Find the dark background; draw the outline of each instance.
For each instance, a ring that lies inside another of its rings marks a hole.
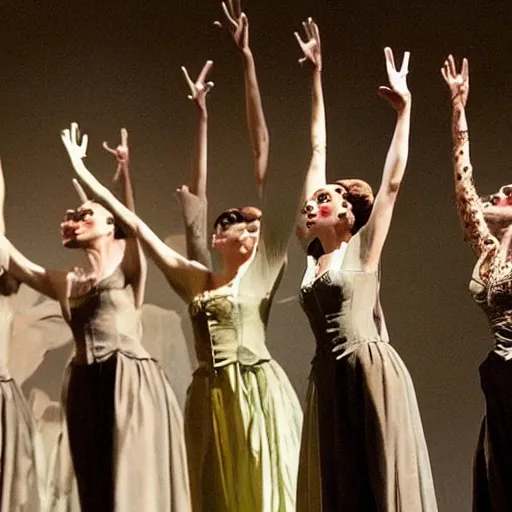
[[[450,155],[449,100],[439,70],[447,53],[470,58],[471,90],[468,112],[472,139],[472,156],[479,192],[487,193],[512,180],[509,173],[511,130],[510,80],[512,76],[510,2],[504,1],[425,2],[392,0],[387,2],[261,1],[250,0],[244,6],[250,21],[250,31],[271,138],[271,173],[280,173],[283,195],[299,193],[287,187],[287,176],[304,171],[309,159],[310,84],[307,70],[297,65],[300,51],[292,35],[305,17],[312,15],[320,26],[324,56],[324,82],[327,111],[329,178],[362,177],[377,187],[394,123],[394,113],[376,96],[376,88],[386,80],[382,48],[389,44],[400,57],[404,50],[411,51],[409,84],[414,99],[409,165],[383,257],[383,302],[392,341],[413,375],[430,451],[440,510],[454,512],[470,510],[472,455],[484,406],[479,389],[478,366],[493,343],[483,315],[472,302],[467,287],[474,259],[461,233],[455,213]],[[107,184],[114,169],[113,161],[100,147],[102,141],[118,142],[120,126],[128,127],[138,211],[161,237],[181,233],[181,221],[174,191],[187,178],[195,125],[195,112],[179,67],[185,64],[194,77],[207,58],[215,61],[211,77],[216,85],[209,97],[210,119],[209,184],[210,216],[226,207],[253,202],[252,156],[245,124],[242,64],[229,37],[211,24],[221,15],[220,2],[129,0],[122,2],[32,2],[22,1],[0,3],[0,151],[7,183],[7,234],[27,256],[46,266],[69,265],[75,256],[60,247],[58,224],[65,209],[78,203],[71,184],[73,173],[58,133],[76,120],[90,136],[88,166]],[[314,343],[296,298],[273,308],[268,344],[276,359],[281,362],[303,400]],[[147,301],[185,314],[185,308],[151,265]],[[296,297],[305,261],[295,240],[290,250],[290,264],[278,298]],[[60,368],[47,376],[51,379],[60,378]]]

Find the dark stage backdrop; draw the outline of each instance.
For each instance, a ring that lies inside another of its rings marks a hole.
[[[472,139],[472,155],[479,192],[490,192],[511,181],[512,135],[510,3],[506,1],[436,1],[340,2],[321,0],[247,1],[244,7],[250,19],[250,31],[271,138],[270,179],[280,179],[283,195],[298,193],[287,186],[287,177],[304,171],[309,161],[310,75],[296,63],[301,54],[292,34],[310,14],[320,25],[324,55],[324,79],[327,110],[329,178],[360,176],[377,187],[394,124],[394,113],[375,93],[386,80],[382,47],[390,45],[398,55],[411,50],[409,83],[414,99],[409,165],[382,260],[383,302],[392,342],[407,364],[415,384],[431,456],[440,511],[462,512],[470,509],[472,456],[483,411],[477,368],[493,344],[485,319],[471,300],[467,288],[474,258],[459,229],[453,200],[449,101],[439,70],[447,53],[470,58],[471,90],[468,112]],[[0,149],[7,185],[7,234],[29,257],[46,266],[70,265],[77,256],[60,248],[59,223],[65,209],[78,203],[71,184],[73,173],[58,132],[76,120],[90,136],[88,166],[107,184],[115,167],[110,156],[101,150],[101,141],[118,142],[120,126],[128,127],[138,212],[163,238],[183,232],[174,191],[188,175],[196,115],[179,67],[185,64],[195,77],[207,58],[215,61],[212,76],[216,86],[209,96],[210,120],[209,183],[210,217],[225,207],[253,202],[252,156],[245,124],[242,64],[228,36],[211,25],[221,14],[220,1],[132,0],[105,2],[3,1],[0,8]],[[314,343],[296,297],[304,265],[304,257],[294,240],[290,252],[290,263],[277,299],[293,298],[274,307],[268,339],[271,351],[289,375],[303,401]],[[151,264],[146,301],[185,315],[186,309]],[[48,367],[47,380],[58,380],[65,357],[55,357],[55,367]]]

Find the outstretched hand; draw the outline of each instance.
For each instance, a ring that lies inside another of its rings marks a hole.
[[[397,112],[401,112],[411,100],[411,95],[407,85],[408,63],[409,65],[410,52],[405,52],[400,70],[397,70],[392,49],[387,46],[384,50],[386,62],[386,68],[389,82],[389,86],[382,86],[378,88],[378,95],[387,100]]]
[[[298,60],[301,65],[309,60],[318,71],[322,71],[322,63],[321,46],[319,28],[310,16],[308,20],[303,22],[303,25],[307,40],[304,42],[298,32],[294,33],[298,43],[304,55],[304,56]]]
[[[191,79],[187,70],[184,66],[181,67],[191,93],[188,97],[190,100],[194,100],[200,109],[204,111],[206,108],[206,94],[214,87],[214,83],[211,81],[206,82],[206,77],[214,62],[209,60],[204,65],[196,81],[195,82]]]
[[[61,138],[70,157],[72,161],[75,160],[81,160],[86,157],[87,146],[88,142],[88,137],[85,133],[81,138],[81,142],[79,142],[80,138],[79,128],[77,123],[72,123],[70,129],[66,129],[61,131]]]
[[[226,27],[238,48],[243,51],[249,49],[249,28],[248,19],[241,9],[240,0],[227,0],[227,3],[222,1],[222,8],[224,12],[226,21],[224,26],[221,21],[215,21],[214,25],[221,28]]]
[[[452,103],[460,102],[464,108],[466,105],[469,93],[469,66],[467,58],[463,59],[460,73],[457,71],[454,58],[451,54],[445,61],[441,69],[441,73],[450,90]]]
[[[118,166],[113,180],[114,182],[118,180],[123,169],[127,169],[129,164],[128,132],[125,128],[121,128],[121,143],[114,149],[110,147],[105,140],[102,145],[104,149],[115,156],[118,163]]]

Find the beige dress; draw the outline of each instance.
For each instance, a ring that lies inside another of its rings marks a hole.
[[[0,431],[0,512],[38,512],[44,509],[46,503],[45,492],[45,480],[46,474],[44,450],[43,444],[34,419],[22,392],[10,375],[7,367],[8,359],[8,348],[11,332],[12,314],[9,297],[0,295],[0,410],[1,414]]]
[[[191,508],[181,412],[174,394],[159,364],[146,352],[141,343],[140,311],[135,308],[133,294],[119,266],[112,275],[102,280],[90,293],[71,303],[71,326],[75,342],[75,352],[66,372],[63,395],[66,419],[55,456],[51,475],[52,511],[66,511],[70,509],[74,481],[73,468],[78,485],[82,512],[116,511],[121,512],[187,512]],[[73,466],[69,465],[69,450],[72,456]]]
[[[189,311],[194,331],[196,355],[199,363],[188,392],[185,423],[193,506],[195,512],[294,512],[296,508],[296,486],[302,419],[300,403],[288,378],[278,363],[273,360],[266,346],[266,330],[273,298],[282,274],[289,234],[284,220],[276,231],[264,230],[273,220],[265,211],[260,243],[254,258],[233,282],[219,289],[199,294],[190,302]],[[190,194],[180,195],[187,235],[187,250],[190,257],[208,266],[209,256],[206,246],[206,204]]]
[[[300,461],[297,510],[301,512],[436,512],[437,507],[428,453],[412,380],[401,358],[389,343],[379,300],[379,273],[365,271],[361,262],[361,255],[365,249],[365,227],[334,253],[330,269],[315,278],[316,262],[310,255],[301,291],[301,302],[315,336],[317,346],[309,383]]]

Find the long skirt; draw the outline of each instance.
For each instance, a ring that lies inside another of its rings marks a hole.
[[[494,352],[490,352],[487,358],[480,366],[481,387],[485,397],[486,405],[486,411],[482,424],[474,461],[474,488],[473,511],[478,512],[506,512],[512,510],[512,360],[506,360]]]
[[[313,362],[308,391],[300,461],[297,510],[301,512],[311,511],[376,512],[436,512],[437,507],[428,453],[412,380],[403,362],[391,345],[384,342],[364,342],[338,361],[330,354],[318,355]]]
[[[52,498],[51,512],[70,510],[75,482],[77,486],[82,512],[138,512],[143,511],[174,512],[190,511],[190,497],[182,418],[175,396],[163,372],[157,362],[151,359],[138,359],[118,352],[104,362],[87,365],[70,364],[65,384],[65,421],[54,461],[51,480]],[[70,450],[72,465],[65,463]]]
[[[250,367],[235,363],[214,371],[201,366],[194,374],[192,383],[188,391],[185,421],[192,498],[194,512],[294,512],[296,508],[296,484],[302,420],[302,411],[296,394],[285,373],[275,361],[268,361]]]
[[[44,448],[32,415],[21,391],[13,379],[0,377],[0,512],[38,512],[44,510],[46,505],[45,488],[45,463]]]

